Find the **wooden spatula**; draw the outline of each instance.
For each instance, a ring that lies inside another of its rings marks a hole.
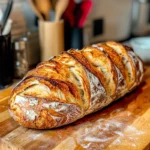
[[[29,0],[31,7],[34,13],[36,14],[39,19],[44,20],[44,18],[36,6],[35,1],[33,0]]]
[[[55,21],[59,21],[62,15],[66,9],[68,5],[69,1],[70,0],[58,0],[56,4],[55,10],[56,12]]]
[[[37,7],[40,12],[44,17],[44,20],[48,20],[46,21],[50,20],[50,14],[49,16],[50,11],[52,8],[52,6],[50,0],[35,0],[36,4]]]

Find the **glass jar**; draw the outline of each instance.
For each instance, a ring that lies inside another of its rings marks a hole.
[[[27,72],[29,68],[28,66],[27,55],[27,38],[22,38],[20,39],[16,41],[15,40],[14,47],[14,77],[17,78],[22,78]]]

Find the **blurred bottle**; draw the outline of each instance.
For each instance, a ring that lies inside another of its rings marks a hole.
[[[21,78],[27,73],[29,66],[28,67],[27,54],[27,38],[22,38],[14,42],[14,77],[17,78]]]
[[[150,35],[150,0],[134,0],[133,7],[133,15],[132,26],[133,26],[132,30],[132,34],[135,36],[145,36]]]

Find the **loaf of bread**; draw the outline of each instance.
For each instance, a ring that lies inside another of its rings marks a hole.
[[[9,107],[10,113],[14,119],[22,125],[29,128],[44,129],[53,128],[68,124],[73,122],[89,114],[101,109],[116,100],[123,96],[132,90],[140,84],[142,80],[143,76],[143,64],[139,57],[133,52],[132,48],[123,45],[119,43],[113,42],[108,42],[106,43],[102,43],[83,48],[82,50],[76,50],[72,49],[66,52],[64,52],[60,55],[56,56],[45,62],[40,63],[35,69],[30,71],[23,79],[14,89],[9,100]]]

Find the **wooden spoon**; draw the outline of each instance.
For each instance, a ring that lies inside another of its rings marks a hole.
[[[35,1],[33,0],[29,0],[29,2],[33,11],[38,17],[39,19],[44,20],[44,18],[36,6]]]
[[[56,4],[55,12],[56,11],[55,21],[59,21],[62,15],[66,9],[68,5],[69,1],[70,0],[58,0]]]
[[[41,14],[43,14],[45,20],[48,20],[46,21],[50,20],[50,14],[49,16],[50,12],[51,8],[52,10],[52,6],[50,0],[35,0],[37,8],[38,8]]]
[[[57,0],[51,0],[52,8],[54,11],[55,9],[55,5],[56,7]]]

